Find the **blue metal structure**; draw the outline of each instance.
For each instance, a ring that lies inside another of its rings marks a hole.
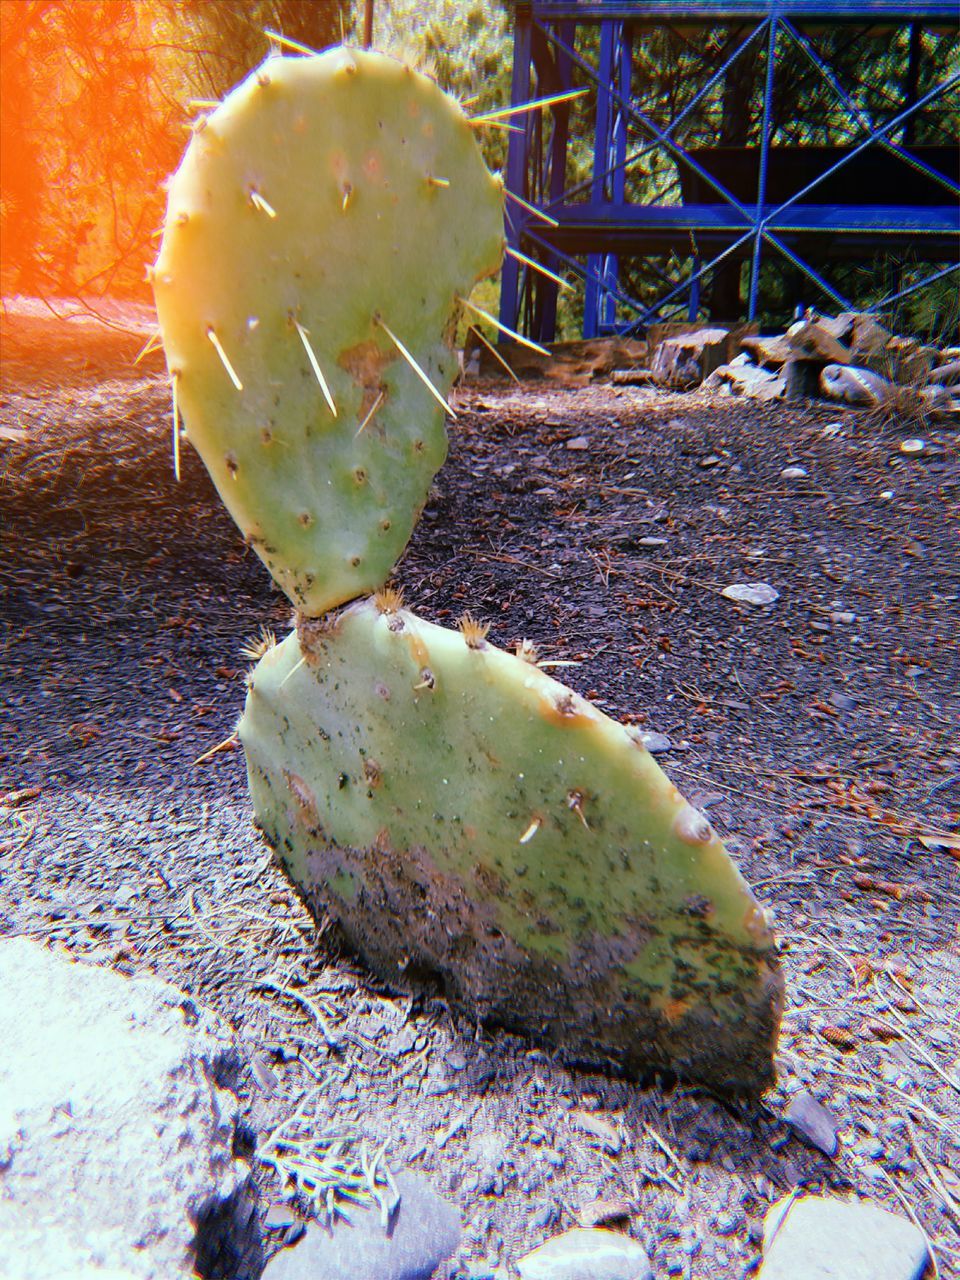
[[[727,308],[758,315],[762,263],[778,260],[812,295],[805,300],[851,310],[851,304],[825,268],[889,251],[927,265],[925,278],[901,282],[870,308],[878,310],[958,269],[960,258],[960,72],[949,63],[934,77],[926,60],[938,40],[953,40],[959,29],[957,0],[855,0],[848,4],[815,0],[516,0],[512,105],[581,87],[591,90],[583,100],[516,117],[510,136],[506,188],[538,212],[508,199],[507,242],[552,269],[574,273],[584,281],[584,336],[641,330],[654,319],[703,314],[706,285],[714,318],[725,293]],[[557,294],[552,280],[508,257],[501,282],[501,321],[545,342],[555,334]],[[689,60],[703,50],[702,64],[671,119],[657,119],[640,99],[659,71],[641,58],[652,31],[670,31]],[[870,109],[862,91],[830,63],[829,52],[843,46],[847,71],[857,39],[888,41],[904,51],[901,96]],[[808,135],[820,127],[824,145],[787,145],[780,78],[787,62],[803,68],[831,98],[831,126],[803,117],[804,102],[793,104]],[[592,171],[586,179],[570,183],[570,112],[576,111],[580,136],[592,125]],[[709,136],[710,121],[725,115],[732,84],[744,115],[730,138]],[[622,270],[626,261],[640,263],[647,279],[640,299]],[[738,298],[742,263],[749,263],[745,299]],[[703,33],[722,29],[719,54]],[[927,138],[917,141],[915,125],[922,120]]]

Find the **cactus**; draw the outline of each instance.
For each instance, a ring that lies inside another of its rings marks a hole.
[[[497,270],[502,254],[502,185],[485,170],[467,117],[433,82],[384,55],[340,49],[307,58],[271,58],[200,123],[171,186],[167,222],[153,280],[174,395],[175,440],[179,412],[232,516],[298,610],[297,632],[264,653],[252,675],[241,730],[255,812],[315,911],[330,911],[352,943],[392,982],[433,972],[465,1012],[545,1035],[573,1054],[633,1068],[663,1067],[731,1093],[754,1092],[770,1079],[782,990],[767,921],[706,819],[687,805],[634,735],[543,674],[529,645],[510,656],[487,643],[484,629],[466,618],[458,634],[419,620],[389,590],[355,601],[384,583],[405,546],[446,449],[445,398],[456,365],[449,345],[458,308],[478,279]]]
[[[628,1068],[665,1067],[730,1093],[753,1092],[769,1081],[782,988],[768,924],[708,821],[685,802],[632,731],[614,722],[540,670],[529,647],[515,657],[494,647],[468,618],[458,634],[416,618],[388,591],[324,620],[309,621],[263,657],[252,675],[240,730],[254,805],[261,824],[318,915],[328,911],[355,947],[392,983],[429,971],[439,976],[450,998],[472,1016],[542,1033],[575,1056],[610,1060]]]
[[[383,583],[404,549],[446,450],[444,398],[457,368],[449,340],[459,304],[479,278],[497,272],[502,256],[502,184],[485,169],[469,122],[455,101],[424,75],[385,55],[337,48],[314,58],[271,58],[197,125],[183,162],[171,181],[164,236],[152,275],[164,346],[184,427],[241,531],[296,606],[314,616]]]

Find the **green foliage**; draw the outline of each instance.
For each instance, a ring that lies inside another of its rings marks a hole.
[[[474,114],[508,104],[512,61],[512,28],[507,5],[499,0],[391,0],[390,4],[379,0],[374,9],[373,47],[405,57],[436,79],[441,87],[469,104],[469,111]],[[479,138],[485,161],[492,171],[505,167],[508,132],[491,128],[481,131]],[[359,14],[363,0],[355,0],[355,14]]]

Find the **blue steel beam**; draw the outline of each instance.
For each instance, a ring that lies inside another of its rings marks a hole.
[[[826,179],[849,163],[853,158],[897,128],[936,98],[947,93],[953,88],[960,85],[960,71],[945,80],[932,87],[925,95],[893,117],[886,123],[878,127],[868,138],[845,153],[840,159],[778,207],[777,213],[798,203],[802,198]]]
[[[517,4],[517,13],[564,58],[598,86],[597,159],[603,154],[602,169],[591,176],[592,200],[587,206],[565,203],[588,184],[557,192],[557,152],[550,156],[550,210],[562,225],[550,231],[524,215],[516,227],[517,236],[560,258],[587,280],[592,304],[586,318],[614,320],[616,300],[640,309],[647,316],[669,304],[678,292],[690,290],[692,300],[703,276],[752,240],[750,314],[756,310],[762,245],[767,244],[789,260],[839,304],[847,302],[792,247],[797,236],[845,234],[850,245],[877,244],[876,237],[921,236],[926,255],[956,253],[960,214],[955,207],[808,206],[798,202],[870,145],[881,145],[954,194],[958,185],[892,142],[887,136],[914,118],[915,113],[960,83],[960,74],[947,78],[880,127],[847,95],[804,36],[780,15],[806,19],[818,12],[835,24],[841,7],[843,20],[875,26],[879,14],[889,21],[921,19],[956,27],[955,4],[897,5],[883,1],[842,6],[794,0],[757,4],[673,3],[668,0],[563,4],[553,0]],[[695,18],[700,25],[724,16],[763,19],[680,114],[663,129],[632,103],[628,62],[617,63],[615,32],[608,37],[608,52],[598,72],[576,53],[570,27],[559,36],[543,24],[564,15],[568,23],[602,21],[601,40],[611,18],[643,24],[645,19],[679,15]],[[857,126],[868,129],[867,137],[786,201],[772,206],[766,199],[765,182],[771,139],[771,111],[777,28],[781,25],[836,93]],[[767,29],[768,52],[757,198],[752,208],[743,204],[671,135],[749,44]],[[605,288],[616,278],[609,268],[617,252],[643,241],[649,253],[656,237],[665,245],[686,227],[694,244],[695,271],[647,309],[617,288]],[[625,203],[625,179],[627,167],[660,146],[697,174],[726,204],[683,206],[632,206]],[[626,118],[651,137],[638,151],[626,155]],[[586,272],[563,249],[575,252],[598,234],[601,239]],[[607,163],[614,112],[620,117],[621,133],[612,163]],[[701,262],[693,233],[719,254]],[[517,320],[502,305],[501,314],[507,323]],[[612,178],[614,190],[610,199],[606,182]]]
[[[540,19],[547,21],[574,20],[583,23],[596,23],[604,21],[687,20],[697,24],[750,18],[765,19],[770,13],[770,0],[736,0],[730,3],[718,0],[641,0],[637,2],[610,0],[537,0],[534,4],[517,2],[516,11],[535,8]],[[780,0],[780,14],[806,20],[822,20],[831,24],[923,21],[940,22],[951,27],[957,24],[957,7],[954,0],[924,0],[913,5],[899,0],[853,0],[852,4],[826,0]]]
[[[635,124],[649,132],[659,142],[680,158],[726,201],[740,212],[747,226],[752,220],[750,213],[727,189],[679,144],[615,89],[608,89],[610,97]],[[596,83],[598,79],[597,74],[589,64],[554,34],[548,33],[548,37],[557,49],[567,54],[575,65]]]
[[[664,129],[664,134],[670,136],[700,104],[722,78],[739,57],[764,31],[764,24],[754,28],[676,117]],[[549,212],[555,204],[564,202],[590,188],[593,181],[592,176],[563,191],[559,197],[544,207]],[[659,141],[654,140],[644,144],[637,150],[626,156],[623,166],[624,170],[638,162],[661,145]],[[612,176],[614,169],[614,165],[605,170],[602,176],[604,180]]]
[[[532,24],[527,15],[517,12],[514,34],[514,53],[511,96],[512,103],[521,103],[530,100],[530,75]],[[506,253],[501,271],[500,322],[511,328],[518,325],[520,273],[520,262]],[[528,156],[528,134],[526,124],[522,133],[510,132],[509,137],[506,182],[507,190],[522,195],[525,190]],[[509,247],[519,248],[522,229],[518,206],[514,205],[511,211],[509,200],[505,202],[509,216],[505,219],[505,236]]]
[[[801,50],[841,100],[851,116],[873,137],[877,127],[864,109],[857,106],[814,50],[806,36],[787,20],[781,20],[780,26]],[[955,195],[960,196],[960,185],[923,162],[902,147],[885,138],[877,138],[880,145],[919,172],[923,173]]]
[[[768,161],[770,145],[770,130],[776,45],[779,23],[778,7],[774,5],[769,21],[760,147],[755,229],[751,267],[748,308],[748,319],[753,320],[756,314],[763,235],[762,210],[766,202],[766,190]]]

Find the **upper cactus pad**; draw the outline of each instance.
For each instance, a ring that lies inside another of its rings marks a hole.
[[[384,582],[404,548],[446,449],[444,409],[399,348],[404,347],[443,397],[457,369],[449,341],[459,295],[468,296],[476,280],[497,271],[502,255],[502,186],[485,167],[470,125],[457,104],[429,79],[386,55],[337,48],[316,57],[270,58],[199,125],[170,187],[166,226],[153,278],[162,335],[185,427],[236,522],[288,596],[305,613],[315,616]]]
[[[526,659],[488,645],[479,628],[447,631],[381,599],[356,603],[335,620],[307,623],[262,659],[253,675],[241,730],[255,812],[315,909],[331,913],[373,964],[395,982],[408,965],[442,974],[450,995],[474,1015],[546,1033],[574,1054],[607,1057],[627,1066],[663,1066],[731,1092],[756,1090],[770,1079],[782,986],[767,921],[707,820],[685,802],[632,731],[614,722]]]

